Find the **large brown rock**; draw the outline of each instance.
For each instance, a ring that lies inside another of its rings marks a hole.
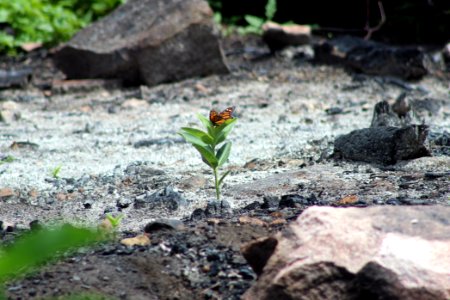
[[[247,300],[282,299],[386,299],[430,300],[450,299],[450,207],[386,207],[350,208],[311,207],[305,211],[287,231],[276,236],[278,242],[275,251],[269,249],[273,254],[264,266],[262,274],[257,281],[242,297]],[[252,256],[251,251],[257,251],[259,242],[264,247],[268,242],[259,239],[252,247],[244,247],[247,251],[245,257]],[[257,252],[260,258],[265,256]]]
[[[224,73],[228,72],[218,40],[213,31],[212,11],[205,0],[129,0],[126,4],[122,5],[109,15],[76,34],[69,42],[61,47],[55,55],[55,63],[64,72],[68,78],[76,79],[85,78],[119,78],[130,83],[139,83],[143,82],[150,86],[163,82],[175,81],[194,76],[201,76],[216,73]]]

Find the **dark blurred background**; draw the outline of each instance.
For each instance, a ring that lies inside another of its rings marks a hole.
[[[450,41],[450,0],[388,0],[382,2],[386,17],[386,23],[372,35],[372,39],[387,42],[403,44],[425,43],[440,44]],[[377,1],[358,0],[336,1],[306,1],[278,0],[274,21],[281,23],[291,21],[301,24],[319,25],[321,29],[317,33],[326,35],[349,34],[364,36],[366,32],[364,30],[367,18],[367,8],[369,9],[371,26],[376,26],[380,20],[380,13]],[[220,10],[224,21],[248,14],[264,17],[265,0],[225,0],[209,2],[220,2],[221,6]],[[246,23],[241,18],[237,25],[242,25]]]

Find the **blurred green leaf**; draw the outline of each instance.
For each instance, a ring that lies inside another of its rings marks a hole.
[[[277,0],[268,0],[265,7],[265,15],[267,20],[270,21],[272,20],[277,10]]]
[[[50,46],[67,40],[73,36],[76,32],[87,25],[91,22],[105,15],[120,4],[124,3],[124,0],[16,0],[0,0],[0,21],[8,30],[13,40],[4,36],[0,40],[0,52],[6,52],[13,55],[23,43],[40,42]],[[0,33],[6,35],[5,31]]]
[[[100,235],[96,230],[84,228],[79,228],[68,225],[63,225],[56,228],[43,229],[26,233],[10,246],[0,248],[0,283],[4,282],[9,279],[22,275],[45,263],[52,261],[64,254],[79,247],[86,246],[101,241]]]
[[[215,12],[213,18],[214,22],[217,24],[221,24],[222,22],[222,14],[219,12]]]
[[[244,18],[248,23],[251,26],[259,29],[263,25],[264,21],[262,18],[251,15],[245,15]]]

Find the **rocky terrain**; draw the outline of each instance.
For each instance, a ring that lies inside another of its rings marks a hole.
[[[120,299],[238,299],[256,279],[256,275],[242,256],[240,248],[244,243],[281,231],[309,206],[396,206],[450,204],[450,101],[448,79],[434,74],[412,82],[381,76],[359,74],[338,66],[319,64],[311,60],[311,46],[288,48],[273,55],[258,41],[232,38],[222,41],[231,73],[227,75],[216,75],[149,87],[117,87],[106,81],[75,81],[46,85],[47,80],[62,77],[46,57],[32,60],[42,71],[28,86],[0,90],[0,161],[0,217],[3,239],[8,240],[35,220],[43,224],[61,222],[97,226],[107,214],[123,215],[119,237],[130,237],[142,233],[147,224],[157,221],[166,225],[148,231],[151,241],[149,245],[128,247],[116,242],[81,251],[22,280],[8,283],[7,289],[10,299],[35,299],[52,296],[58,297],[74,292],[93,292]],[[336,137],[370,126],[375,105],[384,99],[392,105],[404,92],[411,100],[420,120],[430,127],[425,144],[431,155],[386,165],[337,159],[332,156]],[[229,137],[233,144],[229,161],[223,169],[232,171],[225,181],[222,202],[216,201],[212,174],[193,147],[183,141],[177,132],[182,126],[201,126],[195,114],[208,115],[210,109],[222,110],[229,106],[236,106],[237,125]]]

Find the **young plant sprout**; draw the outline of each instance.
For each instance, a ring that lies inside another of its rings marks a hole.
[[[123,220],[123,215],[118,215],[120,216],[115,217],[108,213],[106,216],[107,220],[109,221],[111,225],[113,230],[115,230],[120,226],[121,222],[122,218]]]
[[[206,128],[206,132],[195,128],[183,127],[181,129],[178,133],[188,142],[194,146],[200,154],[204,163],[208,165],[213,170],[217,201],[220,200],[220,187],[223,181],[230,171],[225,172],[221,177],[218,170],[228,159],[231,149],[231,142],[225,140],[234,126],[237,119],[233,117],[234,107],[230,107],[219,113],[214,110],[210,111],[209,119],[200,114],[197,115],[198,118]],[[222,145],[218,147],[221,143]]]
[[[9,155],[5,156],[0,158],[0,165],[4,164],[5,163],[11,163],[16,159],[13,156]]]
[[[52,172],[52,177],[56,179],[59,178],[59,174],[61,170],[62,166],[63,165],[58,165],[58,166],[53,169],[52,168],[51,174]]]

